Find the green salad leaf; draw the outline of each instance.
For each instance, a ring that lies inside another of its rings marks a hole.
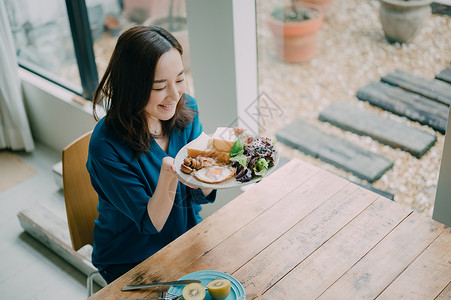
[[[230,151],[231,158],[232,157],[233,157],[244,153],[244,149],[239,139],[238,139],[234,144]]]
[[[230,156],[230,161],[235,161],[239,163],[243,168],[247,168],[248,161],[247,160],[247,156],[242,153],[235,156],[231,157]]]
[[[260,176],[264,176],[266,173],[268,169],[269,165],[268,161],[264,158],[259,158],[255,164],[254,167],[254,171],[256,175]]]

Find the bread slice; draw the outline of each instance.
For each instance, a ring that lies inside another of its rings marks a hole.
[[[192,149],[188,148],[188,157],[196,158],[196,157],[200,156],[214,158],[216,161],[228,164],[230,161],[230,153],[220,151],[210,150],[204,150]]]
[[[188,157],[195,158],[199,156],[210,157],[215,159],[219,162],[225,163],[229,163],[230,156],[230,152],[219,151],[212,146],[212,139],[206,133],[202,133],[197,139],[193,141],[187,149],[187,153]]]
[[[233,128],[223,127],[218,127],[212,138],[212,144],[214,148],[220,151],[227,152],[229,152],[237,139],[237,135],[235,133]]]

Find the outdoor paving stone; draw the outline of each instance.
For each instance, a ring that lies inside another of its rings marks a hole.
[[[443,1],[433,1],[430,6],[433,14],[437,14],[451,16],[451,5],[449,1],[448,2],[441,0]],[[440,2],[444,2],[445,3],[440,3]]]
[[[363,184],[358,182],[352,182],[362,187],[380,195],[384,197],[393,201],[395,196],[394,194],[388,191],[380,189],[375,188],[371,185],[367,184]]]
[[[447,82],[451,84],[451,66],[443,70],[438,74],[435,76],[437,80],[438,79]]]
[[[367,85],[359,89],[356,96],[359,100],[366,101],[373,105],[395,114],[406,117],[423,125],[427,125],[443,134],[445,133],[447,123],[449,106],[432,100],[428,98],[415,93],[409,92],[397,87],[381,82],[372,82]]]
[[[451,84],[440,80],[434,79],[430,79],[415,75],[411,73],[400,70],[395,70],[394,72],[390,73],[385,76],[381,78],[381,81],[404,89],[424,96],[444,104],[450,105],[451,101]]]
[[[380,178],[385,172],[393,166],[393,161],[383,156],[370,152],[336,136],[326,134],[316,127],[308,124],[300,119],[295,119],[294,121],[279,130],[276,134],[277,140],[293,148],[300,150],[306,154],[322,160],[346,171],[350,172],[356,176],[369,182],[373,182]]]
[[[353,105],[343,102],[334,102],[320,113],[319,120],[331,123],[335,126],[354,133],[368,136],[380,142],[388,145],[394,148],[399,148],[409,152],[418,158],[425,154],[435,143],[437,139],[436,135],[421,130],[407,125],[407,124],[381,117],[376,113],[371,111],[360,109]]]

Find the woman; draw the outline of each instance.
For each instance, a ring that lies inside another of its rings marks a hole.
[[[150,256],[201,221],[199,214],[201,204],[213,202],[217,192],[209,189],[195,189],[179,183],[176,176],[173,158],[184,145],[201,135],[202,129],[197,112],[196,101],[185,93],[186,87],[183,64],[181,58],[183,51],[181,46],[173,36],[164,29],[157,27],[138,26],[125,31],[119,38],[105,73],[94,95],[93,104],[94,117],[98,120],[97,107],[103,104],[107,115],[97,123],[91,138],[87,166],[93,186],[99,197],[98,211],[100,215],[95,222],[92,261],[106,281],[110,283],[130,269]]]

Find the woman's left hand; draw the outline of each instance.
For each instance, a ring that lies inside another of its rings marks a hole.
[[[213,190],[214,189],[206,188],[201,188],[202,193],[203,191],[204,196],[208,196]],[[180,180],[180,182],[189,187],[193,189],[197,189],[200,188],[194,185],[190,184],[187,182]]]
[[[185,185],[193,189],[198,189],[198,187],[190,184],[188,182],[180,180],[180,182],[181,182]]]

